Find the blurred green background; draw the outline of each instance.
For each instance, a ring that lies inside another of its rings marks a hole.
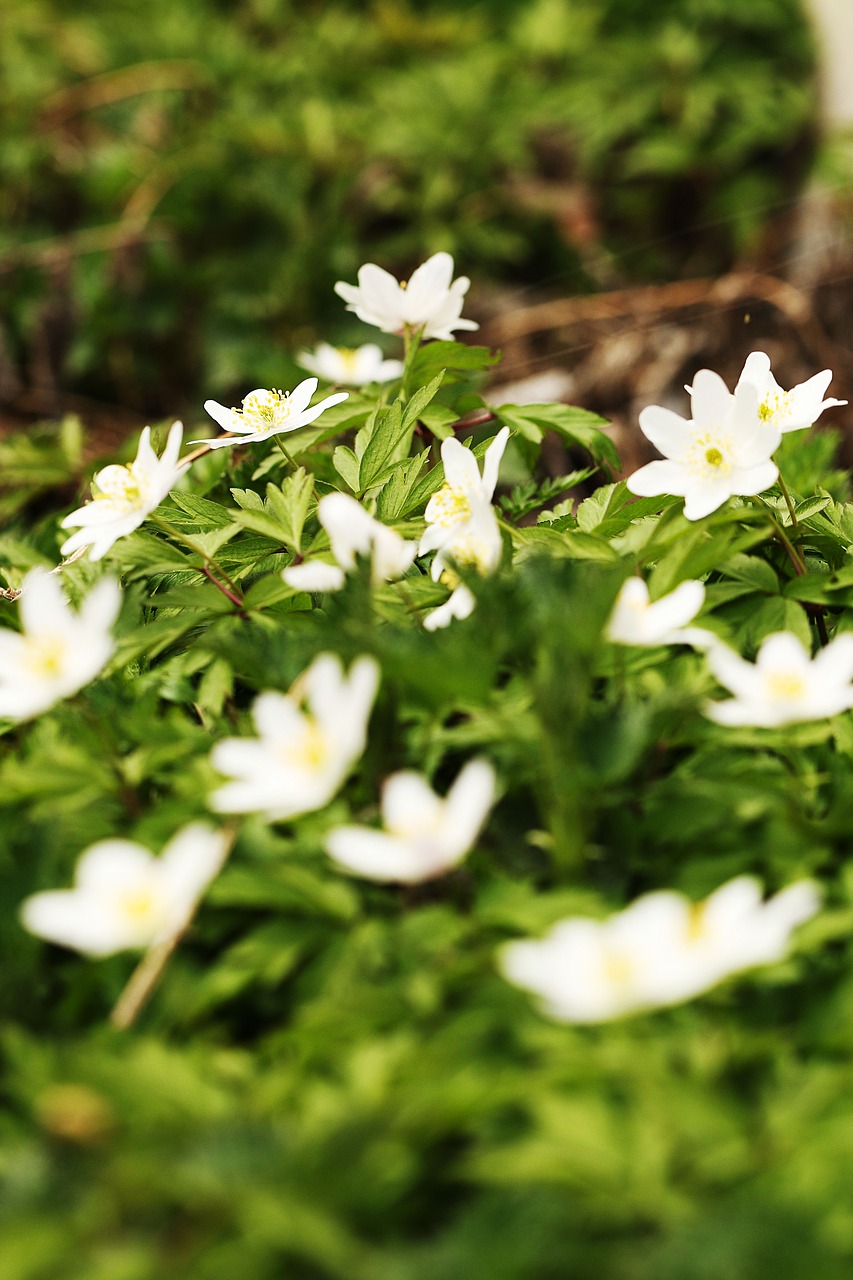
[[[765,227],[800,188],[814,154],[816,125],[814,48],[799,0],[490,0],[376,0],[372,3],[271,0],[14,0],[0,16],[0,107],[3,180],[0,206],[0,405],[48,415],[68,407],[67,392],[152,415],[181,412],[208,396],[287,382],[293,352],[319,337],[355,344],[369,336],[333,296],[332,285],[370,258],[404,275],[428,253],[447,248],[474,283],[468,311],[482,318],[540,289],[564,295],[639,281],[718,272],[760,248]]]

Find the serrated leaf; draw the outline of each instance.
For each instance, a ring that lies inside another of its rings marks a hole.
[[[341,445],[334,450],[333,457],[333,464],[338,473],[353,493],[359,493],[359,481],[360,463],[358,458],[350,447]]]
[[[498,408],[494,411],[502,422],[529,439],[536,441],[540,440],[544,428],[552,429],[565,438],[586,448],[594,458],[618,470],[620,464],[618,454],[612,440],[600,428],[607,424],[607,420],[594,413],[576,407],[559,404],[529,405],[524,406],[509,404]]]
[[[470,345],[449,340],[442,340],[428,343],[421,347],[415,358],[412,369],[412,377],[418,381],[424,381],[434,375],[438,370],[472,372],[486,369],[498,362],[500,355],[483,346]]]
[[[266,508],[283,530],[283,539],[286,545],[299,552],[301,551],[301,537],[307,515],[312,503],[314,488],[314,476],[300,467],[286,478],[280,488],[268,483],[266,494]]]

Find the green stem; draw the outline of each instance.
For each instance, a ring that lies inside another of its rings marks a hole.
[[[151,514],[148,519],[172,538],[200,556],[209,572],[205,575],[234,602],[242,607],[243,602],[241,593],[237,585],[217,562],[210,556],[192,539],[188,537],[159,515]],[[220,575],[231,591],[224,591],[223,585],[213,576],[214,572]]]
[[[283,442],[277,434],[273,440],[282,453],[290,466],[295,471],[296,469],[296,465],[292,457]]]
[[[772,509],[756,494],[756,499],[760,505],[773,529],[776,536],[785,549],[797,575],[802,577],[806,572],[806,567],[784,529],[777,519]]]
[[[778,483],[782,494],[785,500],[791,519],[791,524],[792,528],[798,536],[800,532],[796,512],[795,504],[780,471],[778,478]]]

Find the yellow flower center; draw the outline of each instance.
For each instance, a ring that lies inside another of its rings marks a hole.
[[[254,392],[242,400],[242,409],[235,409],[256,432],[265,433],[284,424],[291,415],[290,394],[273,389]]]
[[[806,691],[806,683],[804,679],[799,673],[791,671],[780,671],[769,674],[766,681],[768,690],[772,697],[782,700],[794,700],[803,696]]]
[[[698,943],[704,940],[708,934],[708,928],[704,903],[691,903],[688,909],[688,916],[686,926],[686,936],[688,943]]]
[[[716,480],[731,473],[733,468],[734,440],[730,435],[714,431],[697,436],[684,454],[682,461],[698,478],[708,481]]]
[[[355,349],[341,347],[337,349],[345,370],[350,374],[356,373],[358,364],[358,351]]]
[[[149,920],[154,921],[159,917],[161,905],[159,898],[152,888],[138,888],[123,895],[121,901],[121,909],[124,915],[132,921],[140,924]]]
[[[431,497],[425,515],[428,522],[438,524],[443,527],[449,527],[467,520],[471,513],[470,500],[467,490],[446,485]]]
[[[294,767],[318,773],[326,764],[330,755],[330,744],[327,736],[312,717],[305,716],[303,730],[296,739],[282,747],[281,756],[287,767]]]
[[[759,406],[758,415],[763,422],[772,422],[778,415],[782,415],[787,411],[791,398],[791,392],[771,392]]]
[[[137,509],[146,504],[150,490],[149,478],[135,461],[127,466],[111,465],[96,474],[93,481],[93,498],[96,502],[109,504],[117,514],[124,514]]]
[[[604,977],[607,982],[616,986],[626,986],[631,980],[634,973],[634,965],[631,959],[622,952],[608,948],[605,950],[602,967]]]
[[[27,670],[38,679],[50,680],[60,676],[64,668],[66,645],[60,637],[44,637],[39,639],[31,639],[27,641],[24,659]]]

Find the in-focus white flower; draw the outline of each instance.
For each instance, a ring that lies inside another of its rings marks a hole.
[[[740,877],[724,885],[701,904],[694,904],[679,893],[664,891],[644,895],[626,909],[601,922],[577,916],[558,923],[543,941],[525,940],[508,944],[500,954],[500,967],[507,980],[538,995],[544,1012],[558,1020],[580,1023],[602,1022],[646,1009],[674,1004],[694,997],[735,973],[784,958],[793,929],[818,912],[820,901],[817,886],[805,880],[791,885],[766,903],[762,901],[760,884],[749,877]]]
[[[454,260],[447,252],[438,252],[416,269],[408,282],[399,282],[383,268],[371,263],[363,265],[358,272],[358,286],[337,282],[334,290],[347,304],[347,309],[354,312],[364,322],[379,328],[382,332],[400,334],[407,329],[422,329],[424,338],[451,339],[454,330],[476,330],[479,326],[475,322],[461,318],[462,302],[471,282],[465,276],[452,281]]]
[[[422,775],[408,771],[393,774],[384,785],[382,796],[383,831],[357,825],[335,828],[326,838],[326,848],[331,857],[348,869],[368,879],[394,883],[416,883],[436,877],[454,869],[471,850],[493,802],[495,778],[491,764],[477,759],[463,767],[444,800],[435,794]]]
[[[354,349],[334,347],[326,343],[318,343],[313,352],[303,351],[296,356],[297,362],[306,369],[333,384],[361,387],[374,383],[382,383],[401,377],[404,369],[403,363],[398,360],[384,358],[380,347],[371,342]]]
[[[466,590],[456,597],[461,582],[453,567],[470,568],[483,575],[493,572],[500,562],[503,544],[492,501],[497,482],[500,463],[509,435],[509,429],[504,426],[489,446],[484,456],[482,476],[473,453],[452,436],[442,443],[441,453],[445,471],[445,485],[430,498],[425,514],[427,526],[420,540],[419,554],[436,551],[431,570],[432,579],[445,581],[455,592],[441,608],[426,616],[424,625],[431,630],[448,625],[453,617],[465,618],[473,611],[473,596]]]
[[[214,811],[232,813],[262,812],[272,820],[286,819],[322,808],[336,793],[364,749],[368,722],[379,681],[379,667],[371,657],[358,657],[346,675],[338,657],[323,653],[304,671],[287,695],[265,691],[255,701],[252,712],[258,738],[229,738],[217,743],[210,757],[215,770],[232,779],[212,794],[209,802]]]
[[[719,508],[731,495],[753,495],[763,492],[775,482],[779,471],[770,458],[780,442],[780,431],[772,422],[763,422],[758,415],[758,391],[750,382],[741,382],[733,397],[721,378],[711,370],[701,370],[695,377],[692,390],[692,420],[688,421],[666,408],[651,405],[640,412],[640,429],[667,460],[648,463],[628,479],[627,488],[638,496],[676,495],[685,497],[684,514],[688,520],[698,520]]]
[[[618,644],[645,647],[692,642],[697,629],[684,630],[702,608],[706,589],[701,582],[693,580],[683,582],[671,592],[652,604],[647,585],[641,577],[632,577],[623,582],[604,632],[610,641]]]
[[[121,592],[115,579],[103,579],[88,593],[78,612],[72,609],[57,579],[45,570],[33,570],[24,580],[18,603],[23,631],[0,630],[0,719],[24,720],[38,715],[59,701],[72,695],[95,679],[112,655],[115,646],[110,632],[121,605]]]
[[[845,634],[836,637],[812,659],[796,635],[779,631],[763,641],[753,665],[721,642],[712,645],[707,652],[708,663],[716,679],[736,696],[730,700],[706,705],[705,714],[718,723],[729,726],[777,727],[793,723],[827,718],[853,708],[853,635]]]
[[[329,535],[332,554],[337,562],[334,566],[315,559],[286,568],[282,573],[283,580],[295,589],[313,592],[338,590],[343,586],[345,574],[355,568],[357,556],[370,556],[372,585],[401,578],[412,564],[418,551],[418,542],[409,541],[370,515],[356,499],[341,493],[330,493],[319,500],[317,511],[319,522]]]
[[[21,920],[28,931],[47,940],[93,956],[104,956],[121,950],[144,948],[171,938],[186,926],[200,897],[219,870],[227,852],[228,836],[202,823],[193,823],[178,831],[157,858],[139,843],[122,839],[103,840],[83,851],[77,864],[74,889],[38,893],[25,900],[21,908]]]
[[[313,406],[308,407],[318,385],[317,377],[303,380],[291,393],[278,390],[256,389],[244,398],[240,409],[230,409],[212,400],[205,401],[204,408],[223,430],[235,434],[231,436],[195,441],[196,444],[208,444],[211,449],[264,441],[280,434],[292,432],[313,422],[326,410],[348,398],[348,392],[334,393]]]
[[[116,540],[134,531],[163,500],[189,467],[190,463],[178,464],[184,427],[177,420],[171,427],[163,454],[158,460],[150,443],[150,430],[147,426],[141,433],[136,459],[127,466],[111,465],[97,473],[92,482],[93,500],[67,516],[62,522],[61,528],[78,528],[63,544],[60,552],[67,556],[86,546],[90,546],[89,558],[94,561],[102,558]]]
[[[758,399],[758,415],[761,421],[775,427],[781,434],[810,427],[827,408],[846,405],[848,401],[831,398],[823,399],[832,377],[832,370],[824,370],[785,393],[779,385],[771,371],[771,361],[764,352],[752,352],[746,361],[737,386],[746,383],[756,388]]]

